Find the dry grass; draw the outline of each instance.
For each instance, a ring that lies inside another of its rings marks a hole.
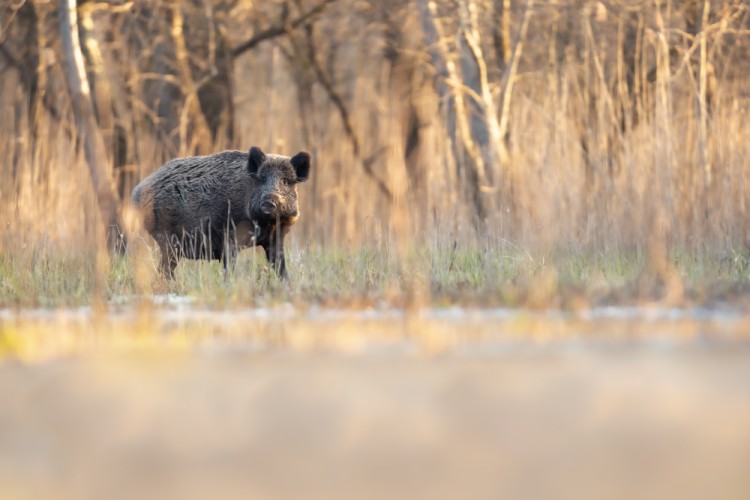
[[[194,297],[198,304],[220,307],[292,305],[303,310],[313,305],[353,308],[390,306],[410,308],[459,305],[578,309],[607,304],[707,305],[720,301],[736,302],[749,290],[748,268],[750,257],[747,252],[717,253],[708,250],[675,252],[667,274],[652,273],[647,257],[635,252],[599,252],[561,251],[546,253],[532,253],[515,248],[414,248],[401,256],[365,247],[358,250],[337,250],[293,245],[288,255],[291,282],[280,282],[260,251],[248,250],[242,253],[234,271],[225,278],[219,262],[181,261],[173,282],[165,282],[157,272],[158,250],[154,248],[135,259],[128,253],[110,258],[100,255],[102,269],[97,271],[97,256],[83,253],[64,254],[36,249],[27,255],[12,255],[0,257],[0,307],[51,307],[106,303],[139,303],[156,295],[171,294]]]

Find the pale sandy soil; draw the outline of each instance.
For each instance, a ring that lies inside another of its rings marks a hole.
[[[99,316],[87,310],[0,314],[0,498],[78,499],[191,498],[567,498],[572,499],[691,498],[750,499],[750,331],[745,313],[672,310],[592,311],[578,315],[500,311],[435,310],[419,313],[364,311],[201,311],[184,304],[165,310],[123,309]]]

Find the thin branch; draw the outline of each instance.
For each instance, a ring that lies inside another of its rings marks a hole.
[[[529,24],[533,12],[534,0],[528,0],[524,11],[520,29],[511,57],[509,68],[504,77],[504,85],[500,112],[499,129],[500,137],[504,139],[507,133],[508,129],[511,99],[516,76],[518,69]]]
[[[294,52],[303,58],[312,70],[317,81],[322,87],[338,112],[346,135],[352,147],[352,151],[356,161],[360,163],[366,175],[372,179],[389,202],[393,199],[392,193],[383,180],[382,181],[371,167],[382,151],[377,151],[367,158],[362,158],[360,143],[350,119],[350,114],[343,99],[336,90],[331,80],[318,60],[313,35],[312,26],[308,23],[305,27],[306,35],[306,51],[303,51],[298,42],[292,34],[290,25],[288,29],[288,38]]]
[[[12,23],[20,10],[26,2],[26,0],[22,0],[16,5],[9,5],[8,8],[11,12],[4,26],[0,26],[0,44],[4,43],[6,39],[7,33],[10,32],[9,28]]]
[[[0,54],[5,58],[9,65],[13,67],[19,71],[23,83],[26,88],[31,88],[32,84],[32,78],[29,74],[28,69],[2,44],[0,44]],[[55,120],[59,119],[60,115],[57,109],[51,100],[50,96],[45,91],[42,96],[42,103],[45,108]]]
[[[351,122],[349,113],[343,100],[336,90],[317,59],[313,37],[312,28],[309,24],[306,29],[307,39],[307,57],[310,64],[317,79],[336,108],[338,112],[344,128],[344,130],[352,145],[353,152],[356,159],[360,161],[365,172],[376,184],[379,189],[390,202],[393,198],[392,193],[386,184],[375,172],[372,168],[373,161],[379,154],[373,154],[369,159],[363,159],[361,153],[360,144]]]
[[[321,0],[316,6],[301,15],[292,21],[288,22],[282,18],[281,22],[257,34],[250,39],[236,46],[231,52],[234,58],[253,48],[263,42],[283,35],[290,29],[296,28],[309,21],[315,16],[323,12],[328,5],[337,0]]]

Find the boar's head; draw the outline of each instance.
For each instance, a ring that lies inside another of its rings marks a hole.
[[[278,218],[289,221],[294,221],[298,215],[298,208],[296,184],[305,181],[309,175],[311,158],[307,152],[300,152],[290,158],[285,156],[270,154],[266,155],[259,147],[252,147],[249,152],[248,169],[249,174],[255,181],[255,186],[250,196],[248,211],[251,218],[257,221],[270,221]]]

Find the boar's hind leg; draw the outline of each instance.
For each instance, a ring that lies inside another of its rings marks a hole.
[[[162,256],[160,266],[160,271],[163,276],[167,279],[172,280],[174,277],[174,271],[176,267],[177,263],[177,259],[173,252],[168,248],[161,248]]]
[[[171,245],[168,238],[164,235],[157,237],[156,239],[160,249],[161,257],[159,268],[162,275],[165,279],[172,280],[174,276],[174,271],[177,264],[177,249]]]

